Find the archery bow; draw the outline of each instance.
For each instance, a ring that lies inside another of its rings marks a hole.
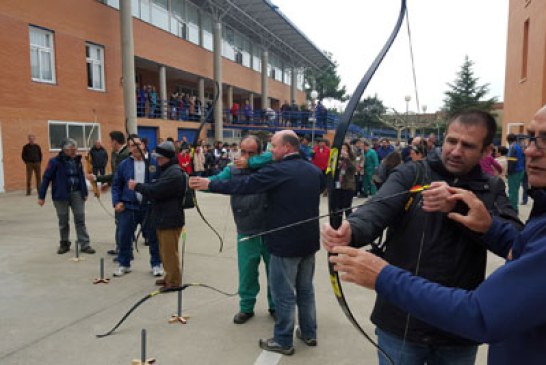
[[[90,131],[86,142],[87,154],[84,158],[86,164],[86,170],[87,174],[93,174],[92,157],[91,152],[90,141],[92,136],[95,129],[98,124],[97,121],[97,116],[96,111],[97,110],[93,109],[94,116],[94,120],[93,125]],[[93,193],[98,202],[101,207],[109,216],[114,217],[112,213],[105,207],[100,197],[100,190],[97,183],[96,179],[87,179],[91,185]]]
[[[168,288],[161,290],[156,290],[150,293],[145,296],[132,306],[129,310],[113,328],[109,331],[103,334],[96,335],[97,338],[102,338],[111,335],[116,329],[120,327],[123,322],[135,311],[138,307],[151,298],[157,295],[162,293],[177,292],[182,291],[189,287],[201,287],[206,288],[212,290],[229,297],[236,296],[239,292],[233,293],[229,293],[208,285],[199,283],[187,283],[177,287]]]
[[[219,97],[219,92],[220,88],[219,83],[215,81],[215,94],[211,108],[207,112],[207,113],[203,118],[197,130],[192,146],[195,154],[195,152],[198,146],[198,143],[201,132],[205,124],[211,115],[215,107]],[[220,243],[220,247],[219,252],[222,252],[223,250],[224,241],[222,237],[219,233],[205,217],[198,204],[197,199],[197,195],[195,191],[192,191],[192,196],[194,205],[199,215],[203,221],[215,234],[218,238]]]
[[[341,121],[337,127],[331,150],[329,162],[331,172],[335,183],[339,178],[339,171],[337,167],[340,156],[339,152],[344,141],[345,136],[351,122],[352,117],[361,97],[379,66],[396,38],[401,27],[406,13],[406,0],[401,0],[400,12],[396,24],[387,41],[369,68],[357,87],[346,108]],[[355,319],[348,305],[343,292],[338,274],[334,269],[334,265],[329,262],[328,264],[331,282],[335,296],[338,302],[346,316],[356,329],[393,365],[393,361],[366,332]],[[342,216],[334,210],[337,196],[334,190],[334,186],[329,187],[328,201],[330,216],[330,225],[335,229],[339,228],[342,222]],[[328,256],[333,255],[329,252]]]

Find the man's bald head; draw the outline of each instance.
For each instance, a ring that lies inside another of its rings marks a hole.
[[[292,130],[283,130],[275,133],[272,138],[272,149],[271,151],[275,160],[279,160],[283,159],[286,155],[298,152],[300,143],[297,134]]]

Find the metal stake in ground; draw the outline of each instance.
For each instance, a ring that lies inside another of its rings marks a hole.
[[[187,322],[188,316],[184,317],[182,314],[182,291],[178,291],[177,296],[177,315],[172,315],[168,322],[172,324],[177,323],[186,324]],[[180,269],[181,267],[181,282],[183,282],[184,257],[185,252],[186,234],[186,230],[185,225],[182,229],[182,244],[180,256],[181,258]]]
[[[155,363],[155,358],[152,358],[146,359],[146,329],[142,329],[141,332],[141,358],[140,360],[136,359],[133,359],[131,364],[134,365],[150,365]]]
[[[93,284],[104,283],[104,284],[108,284],[110,281],[110,279],[104,277],[104,259],[102,256],[100,259],[100,278],[95,278],[93,282]]]
[[[74,257],[68,260],[70,261],[75,262],[77,262],[85,260],[85,258],[79,256],[79,246],[77,241],[75,244],[75,257]]]

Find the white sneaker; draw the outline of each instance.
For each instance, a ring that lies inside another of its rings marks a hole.
[[[121,265],[116,268],[117,269],[113,272],[113,276],[118,277],[120,277],[126,274],[131,272],[131,270],[129,267],[121,266]]]
[[[153,266],[152,268],[152,272],[153,276],[157,277],[162,276],[163,276],[164,272],[163,268],[160,266]]]

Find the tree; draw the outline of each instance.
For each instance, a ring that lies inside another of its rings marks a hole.
[[[386,112],[386,108],[383,104],[382,100],[379,99],[377,95],[369,96],[360,101],[357,107],[353,116],[353,123],[359,126],[368,130],[368,131],[372,128],[378,128],[382,126],[382,122],[380,116]]]
[[[489,112],[496,101],[496,97],[485,99],[483,98],[489,93],[489,84],[478,85],[478,78],[474,77],[474,73],[472,67],[474,63],[465,55],[465,60],[453,83],[448,83],[450,90],[445,92],[446,97],[444,100],[444,111],[449,118],[462,111],[471,108],[475,108]]]
[[[338,65],[337,62],[332,60],[332,54],[330,53],[326,53],[327,57],[333,62],[333,64],[323,69],[318,70],[314,69],[306,69],[304,76],[305,76],[306,84],[310,86],[310,88],[306,89],[307,98],[311,99],[310,94],[313,88],[317,91],[319,100],[326,98],[332,98],[340,101],[344,101],[348,99],[348,97],[345,86],[341,87],[340,88],[341,78],[337,73],[337,69]]]

